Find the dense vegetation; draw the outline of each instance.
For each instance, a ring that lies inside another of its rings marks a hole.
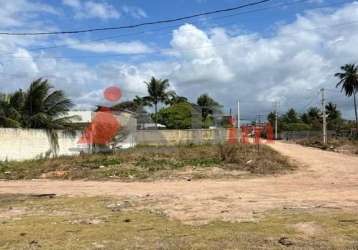
[[[296,131],[317,130],[317,131],[322,129],[322,113],[319,108],[315,107],[310,107],[305,113],[299,114],[295,109],[291,108],[285,113],[278,117],[278,131]],[[330,102],[325,106],[327,118],[327,126],[329,130],[335,130],[348,129],[352,127],[352,124],[342,118],[341,112],[338,110],[336,105]],[[275,123],[275,112],[270,112],[267,118],[270,123],[273,124]]]

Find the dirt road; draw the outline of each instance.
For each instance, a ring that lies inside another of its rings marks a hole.
[[[48,181],[44,180],[24,181],[0,181],[0,193],[55,193],[60,195],[113,196],[130,200],[140,208],[147,208],[161,211],[173,218],[179,219],[185,222],[205,222],[209,220],[218,219],[236,221],[253,219],[269,209],[280,208],[290,209],[301,208],[329,208],[333,209],[358,208],[358,157],[323,151],[292,144],[275,143],[272,147],[283,154],[298,162],[301,166],[299,170],[292,174],[274,177],[265,177],[253,179],[244,179],[225,181],[208,180],[196,181],[161,181],[149,183],[130,183],[83,181]]]

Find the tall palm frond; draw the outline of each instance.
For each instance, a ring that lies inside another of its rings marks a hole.
[[[168,100],[170,95],[174,93],[173,91],[168,91],[169,85],[169,80],[167,79],[161,80],[163,79],[157,79],[153,77],[152,77],[150,81],[145,83],[147,86],[148,96],[144,97],[144,101],[148,102],[154,105],[155,113],[154,117],[155,123],[156,128],[157,126],[157,120],[158,104],[164,102]]]
[[[345,95],[349,97],[353,95],[354,101],[355,118],[356,122],[356,131],[358,134],[358,116],[357,109],[356,94],[358,90],[358,67],[354,64],[347,64],[341,67],[342,72],[335,73],[335,77],[339,78],[339,82],[337,83],[336,87],[341,87],[341,92],[345,91]]]

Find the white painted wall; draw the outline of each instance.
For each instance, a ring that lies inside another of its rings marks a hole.
[[[22,129],[4,128],[0,128],[0,161],[9,160],[19,160],[32,159],[44,157],[50,152],[51,147],[47,136],[46,131],[38,129]],[[58,139],[59,147],[58,155],[68,155],[79,154],[81,146],[77,143],[81,134],[79,131],[74,137],[66,135],[59,131],[58,133],[59,141]]]
[[[21,160],[41,158],[47,156],[51,151],[50,143],[46,131],[41,129],[26,129],[4,128],[0,128],[0,161],[11,160]],[[61,131],[58,131],[58,140],[59,148],[58,155],[72,155],[79,154],[81,151],[88,152],[88,145],[78,144],[79,139],[82,135],[82,131],[78,131],[74,137],[65,134]],[[133,115],[127,112],[114,113],[122,127],[127,127],[129,135],[115,145],[118,148],[127,148],[135,145],[135,141],[134,135],[137,125],[136,120]],[[69,115],[79,115],[83,118],[86,118],[81,122],[90,122],[93,115],[91,112],[85,112],[79,113],[73,112]]]

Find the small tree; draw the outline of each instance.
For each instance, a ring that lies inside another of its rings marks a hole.
[[[157,119],[160,123],[165,125],[167,128],[172,129],[187,129],[191,128],[192,122],[192,111],[193,109],[191,104],[186,102],[180,102],[182,103],[178,103],[166,108],[162,108],[158,113],[157,115]]]

